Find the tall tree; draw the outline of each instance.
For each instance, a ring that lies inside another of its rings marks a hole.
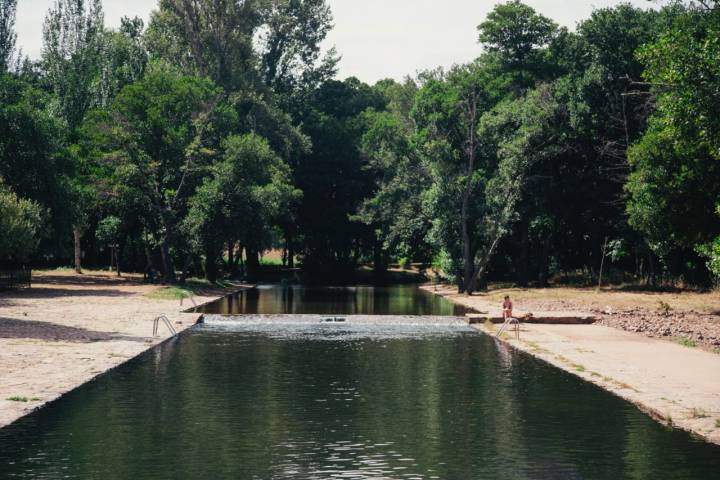
[[[704,254],[712,251],[711,244],[720,233],[720,225],[714,211],[720,200],[720,54],[720,7],[708,4],[696,5],[677,17],[676,22],[655,42],[643,48],[639,57],[646,63],[645,79],[652,85],[657,96],[657,110],[653,113],[647,132],[629,153],[633,170],[626,186],[631,196],[628,206],[631,224],[646,236],[651,246],[661,259],[667,273],[693,275],[701,264],[692,252],[699,251]]]
[[[141,79],[143,75],[148,62],[148,54],[144,44],[143,37],[144,21],[138,17],[133,18],[123,17],[121,21],[121,27],[117,30],[105,30],[102,39],[102,58],[100,66],[100,73],[98,99],[99,105],[106,107],[122,88]]]
[[[252,85],[257,81],[257,72],[254,66],[253,35],[262,21],[262,8],[264,2],[259,0],[160,0],[158,11],[153,13],[147,35],[148,47],[153,55],[204,77],[209,77],[227,91],[236,91]]]
[[[479,36],[479,41],[487,51],[497,56],[500,60],[503,70],[512,74],[516,88],[526,88],[532,84],[534,78],[540,74],[544,61],[542,52],[544,47],[548,45],[556,34],[557,26],[552,20],[539,14],[531,7],[518,0],[512,0],[505,3],[499,4],[489,13],[485,21],[478,26]]]
[[[373,196],[365,200],[358,212],[358,217],[374,230],[376,238],[374,261],[376,274],[382,274],[391,257],[412,261],[429,262],[432,258],[432,246],[425,240],[432,221],[424,207],[426,192],[431,186],[431,178],[427,163],[417,147],[415,125],[410,113],[418,87],[413,80],[407,79],[402,85],[389,79],[377,83],[374,88],[382,93],[388,103],[386,111],[368,110],[363,116],[365,131],[361,144],[364,159],[375,180]]]
[[[282,212],[294,198],[299,197],[299,191],[290,184],[290,168],[270,147],[267,141],[253,133],[242,136],[231,136],[225,140],[223,158],[211,167],[211,173],[189,201],[189,211],[184,224],[192,236],[197,248],[205,257],[206,265],[205,272],[208,279],[215,282],[217,276],[217,261],[225,245],[234,245],[237,241],[251,252],[258,252],[268,247],[271,231]],[[248,277],[255,278],[259,272],[253,270],[255,259],[248,257]]]
[[[17,0],[0,0],[0,75],[8,70],[11,64],[15,49],[16,35],[14,28],[15,26]]]
[[[332,26],[332,13],[325,0],[277,0],[270,2],[264,12],[263,29],[260,39],[260,56],[262,60],[262,73],[265,83],[280,96],[285,106],[296,111],[299,106],[297,103],[324,82],[335,76],[338,59],[333,48],[321,57],[321,46]]]
[[[303,265],[306,271],[319,275],[347,278],[372,240],[372,231],[353,217],[364,199],[372,192],[372,183],[370,172],[365,169],[359,143],[363,133],[362,113],[369,108],[381,109],[385,106],[382,96],[365,84],[353,77],[343,82],[332,80],[322,85],[314,94],[308,110],[301,119],[305,131],[312,141],[312,150],[300,156],[295,173],[297,185],[304,193],[298,212],[298,223],[303,242]]]
[[[434,230],[436,242],[442,245],[446,252],[462,266],[462,272],[453,272],[458,277],[460,290],[472,293],[471,280],[474,275],[474,259],[479,246],[477,242],[476,217],[479,213],[475,206],[479,191],[487,180],[482,171],[490,172],[479,160],[480,140],[478,130],[481,116],[493,107],[496,101],[492,88],[497,79],[485,60],[487,56],[469,65],[457,66],[445,75],[441,71],[427,80],[419,91],[414,110],[414,118],[419,127],[425,153],[431,162],[434,179],[435,226]]]
[[[100,0],[57,0],[46,16],[43,32],[43,44],[42,61],[47,80],[55,94],[57,101],[56,109],[59,115],[66,123],[70,132],[71,140],[75,140],[77,131],[89,109],[97,103],[99,95],[98,86],[100,72],[104,18]],[[81,273],[81,238],[86,219],[86,213],[93,198],[92,191],[82,179],[82,175],[78,175],[73,185],[75,200],[73,233],[75,269],[77,273]]]
[[[67,255],[67,242],[59,241],[71,231],[70,203],[67,193],[68,173],[65,151],[65,132],[61,121],[49,114],[45,108],[52,99],[48,93],[34,87],[13,75],[0,75],[0,178],[4,178],[6,185],[21,198],[36,202],[49,212],[42,241],[42,255],[47,258]]]
[[[232,124],[237,119],[230,110],[218,104],[222,91],[209,80],[180,74],[176,69],[161,63],[150,66],[142,80],[124,88],[115,99],[107,112],[98,111],[91,116],[86,127],[98,149],[96,163],[111,165],[116,195],[141,198],[151,226],[157,227],[165,281],[175,281],[175,270],[171,248],[175,245],[183,246],[177,237],[177,227],[187,209],[187,200],[193,193],[205,170],[217,154],[218,136],[228,129],[222,125]]]

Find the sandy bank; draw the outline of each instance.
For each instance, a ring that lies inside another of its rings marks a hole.
[[[162,286],[142,284],[137,278],[119,279],[109,274],[91,274],[80,276],[68,273],[47,272],[34,275],[33,289],[0,293],[0,427],[8,424],[167,339],[169,335],[165,327],[161,327],[159,338],[152,338],[153,319],[160,314],[166,314],[179,332],[196,324],[199,314],[182,313],[188,306],[187,300],[182,308],[178,300],[152,298]],[[211,291],[195,298],[198,303],[210,302],[227,292]]]
[[[691,432],[713,443],[720,444],[720,355],[695,348],[688,348],[675,343],[600,325],[522,325],[520,342],[506,335],[502,341],[595,384],[630,401],[660,421]],[[468,297],[456,294],[453,288],[426,289],[442,295],[453,302],[480,309],[488,309],[488,299],[480,296]],[[480,324],[473,326],[489,334],[494,334],[498,327]],[[490,308],[501,309],[493,303]]]

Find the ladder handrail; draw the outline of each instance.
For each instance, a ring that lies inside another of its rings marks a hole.
[[[513,317],[508,317],[503,325],[496,335],[496,338],[500,338],[501,335],[507,330],[510,325],[515,325],[515,329],[516,339],[519,340],[520,336],[520,321]]]
[[[172,324],[165,314],[159,316],[154,319],[153,330],[153,337],[158,337],[159,324],[161,319],[168,328],[170,332],[173,337],[178,335],[177,331],[172,325]]]

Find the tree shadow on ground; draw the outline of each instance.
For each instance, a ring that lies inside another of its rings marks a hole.
[[[97,275],[88,274],[74,275],[54,275],[44,273],[33,277],[33,281],[42,284],[59,285],[82,286],[106,286],[133,285],[142,284],[142,281],[133,278]]]
[[[5,295],[5,300],[21,299],[42,299],[68,297],[127,297],[140,295],[136,292],[128,291],[117,289],[93,289],[89,288],[75,289],[44,287],[39,287],[20,291],[16,291],[12,296]]]
[[[140,342],[145,342],[147,339],[143,337],[136,337],[95,331],[74,327],[65,326],[46,322],[0,318],[0,339],[30,339],[50,341],[81,343],[88,343],[106,341],[120,340]]]

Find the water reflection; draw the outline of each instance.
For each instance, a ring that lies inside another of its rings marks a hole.
[[[260,324],[234,331],[230,326],[201,328],[160,349],[159,369],[151,353],[80,389],[46,409],[0,431],[0,478],[137,479],[325,479],[350,478],[421,479],[715,479],[720,465],[720,449],[691,439],[684,433],[667,430],[629,404],[567,374],[514,351],[498,351],[493,340],[450,324],[426,329],[421,335],[409,328],[388,328],[385,334],[363,335],[364,326],[326,326],[328,335],[311,336],[305,324],[266,330]]]
[[[414,286],[372,287],[314,287],[292,286],[261,286],[232,295],[200,308],[199,312],[213,314],[328,314],[350,315],[355,314],[382,315],[464,315],[467,309],[449,302],[441,297],[424,291]]]

